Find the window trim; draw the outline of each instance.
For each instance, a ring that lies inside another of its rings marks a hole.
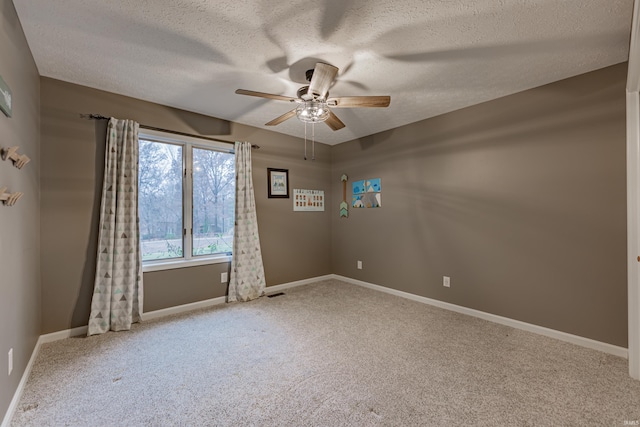
[[[177,135],[150,129],[140,129],[138,135],[138,140],[145,140],[162,143],[176,144],[183,147],[183,162],[182,166],[183,182],[182,190],[183,220],[182,228],[183,248],[183,257],[158,260],[142,261],[142,272],[150,272],[231,262],[232,253],[223,253],[207,256],[202,255],[194,256],[193,251],[193,164],[193,148],[214,149],[214,150],[231,154],[235,154],[234,146],[226,142],[201,139],[196,137]],[[191,237],[186,239],[187,225],[187,218],[191,226],[189,232]],[[187,195],[190,195],[187,203]]]
[[[191,267],[231,262],[232,255],[220,254],[219,255],[209,256],[201,256],[197,258],[185,259],[182,258],[178,259],[172,259],[148,261],[143,261],[142,270],[144,272],[150,272]]]

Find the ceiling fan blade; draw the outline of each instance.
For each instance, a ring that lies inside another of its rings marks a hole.
[[[325,122],[332,130],[336,131],[345,127],[345,125],[334,113],[330,111],[329,116]]]
[[[330,87],[338,72],[338,68],[328,64],[322,63],[317,63],[314,70],[309,86],[308,93],[310,95],[316,95],[320,98],[325,98]]]
[[[390,104],[390,96],[353,96],[349,97],[328,98],[327,103],[331,108],[348,108],[371,107],[388,107]]]
[[[274,126],[279,124],[283,122],[296,115],[296,109],[294,109],[274,119],[267,123],[266,122],[266,126]]]
[[[242,89],[238,89],[234,92],[237,94],[259,97],[263,98],[279,100],[292,102],[296,100],[296,98],[285,96],[266,93],[247,90]]]

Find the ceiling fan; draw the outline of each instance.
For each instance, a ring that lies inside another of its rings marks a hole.
[[[353,96],[329,98],[329,90],[339,70],[337,67],[324,63],[318,62],[313,69],[306,71],[306,78],[310,85],[299,88],[297,92],[297,98],[241,89],[237,89],[234,93],[245,95],[290,102],[299,104],[293,109],[265,124],[269,126],[275,126],[295,116],[300,120],[306,123],[324,122],[334,131],[344,128],[345,124],[332,112],[331,108],[389,107],[390,101],[390,96]]]

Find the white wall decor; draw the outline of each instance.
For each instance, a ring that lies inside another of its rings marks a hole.
[[[293,192],[293,211],[324,211],[325,209],[324,204],[325,202],[323,190],[316,190],[294,189]]]

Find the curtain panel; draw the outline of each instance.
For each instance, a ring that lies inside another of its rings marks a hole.
[[[251,147],[250,142],[235,142],[236,192],[234,238],[233,245],[233,253],[231,265],[231,273],[228,294],[228,302],[241,301],[248,301],[264,295],[266,284],[259,237],[252,176]]]
[[[109,331],[129,330],[132,323],[140,321],[142,311],[143,289],[138,210],[138,136],[139,124],[131,120],[120,120],[111,118],[108,125],[105,154],[105,167],[101,203],[96,272],[88,331],[88,335],[100,334]]]

